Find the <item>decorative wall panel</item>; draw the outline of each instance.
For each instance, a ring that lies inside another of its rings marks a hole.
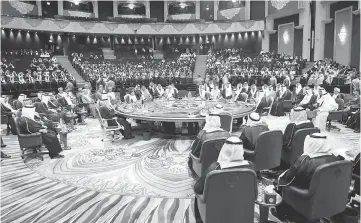
[[[228,33],[258,31],[264,31],[264,21],[247,21],[223,23],[222,22],[216,23],[198,23],[176,24],[165,23],[143,24],[121,24],[106,22],[92,22],[49,19],[34,19],[15,17],[1,16],[2,28],[7,28],[27,30],[45,31],[52,32],[85,33],[94,34],[114,34],[112,35],[121,34],[134,34],[135,30],[137,30],[136,34],[141,35],[182,35],[203,34]]]

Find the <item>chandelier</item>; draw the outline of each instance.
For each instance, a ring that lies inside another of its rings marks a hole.
[[[290,0],[271,0],[271,5],[278,10],[279,10],[285,7],[286,5]]]
[[[241,8],[233,8],[229,9],[221,10],[220,13],[222,16],[228,19],[232,19],[233,17],[239,13]]]
[[[28,14],[30,12],[34,9],[34,5],[31,4],[18,1],[9,1],[10,5],[14,8],[19,12],[24,15],[24,14]]]

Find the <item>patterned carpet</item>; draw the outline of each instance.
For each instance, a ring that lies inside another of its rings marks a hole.
[[[149,141],[142,141],[141,136],[141,128],[134,132],[136,136],[133,140],[119,140],[112,144],[108,141],[102,142],[99,125],[96,120],[89,119],[87,126],[77,126],[78,129],[69,134],[69,144],[73,149],[62,152],[66,158],[59,160],[51,160],[46,156],[43,162],[36,160],[31,160],[25,166],[20,157],[20,152],[16,136],[2,136],[8,146],[1,150],[10,155],[12,159],[4,159],[1,163],[1,222],[127,222],[131,223],[166,222],[195,222],[193,215],[193,196],[192,187],[193,181],[188,173],[187,164],[188,149],[192,139],[185,136],[168,136],[158,133]],[[348,129],[342,128],[341,132],[333,131],[326,133],[340,152],[346,154],[349,159],[353,158],[359,150],[359,135]],[[284,129],[288,122],[286,117],[265,117],[271,129]],[[258,222],[258,208],[256,204],[255,213],[255,222]],[[276,220],[272,215],[270,220]]]

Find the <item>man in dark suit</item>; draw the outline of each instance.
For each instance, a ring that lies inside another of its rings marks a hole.
[[[130,123],[128,122],[123,118],[119,116],[115,110],[111,105],[110,102],[109,103],[107,99],[105,100],[100,101],[99,106],[99,111],[103,119],[113,119],[112,121],[108,121],[108,124],[111,126],[116,126],[117,124],[116,122],[123,126],[124,130],[120,130],[124,137],[124,139],[130,139],[135,137],[133,136],[132,135],[132,131]]]
[[[284,106],[283,104],[284,100],[291,100],[292,98],[292,92],[285,86],[287,85],[282,84],[281,87],[280,91],[279,91],[273,104],[271,110],[271,115],[278,116],[283,116],[284,114]]]

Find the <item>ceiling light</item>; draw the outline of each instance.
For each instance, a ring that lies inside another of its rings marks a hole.
[[[48,5],[52,4],[48,1],[47,4]]]
[[[74,0],[74,3],[75,5],[79,5],[80,1],[81,0]]]
[[[237,0],[232,0],[233,3],[236,3]]]
[[[128,4],[128,8],[132,10],[136,7],[135,6],[133,3],[129,3],[131,4]]]

